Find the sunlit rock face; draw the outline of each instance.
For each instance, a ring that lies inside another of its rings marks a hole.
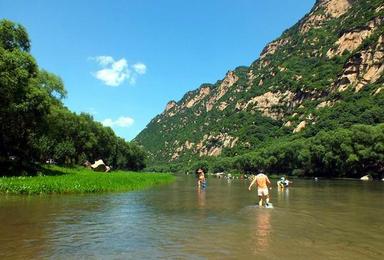
[[[370,97],[380,96],[383,91],[384,57],[384,4],[376,0],[318,0],[310,12],[292,27],[282,33],[282,35],[265,46],[257,59],[248,66],[241,66],[229,71],[220,79],[213,83],[205,83],[196,89],[188,92],[178,101],[169,101],[163,112],[154,118],[134,140],[144,146],[153,161],[173,162],[184,161],[191,161],[202,158],[232,155],[253,151],[264,139],[275,138],[282,132],[290,134],[304,133],[320,123],[322,110],[330,113],[343,101],[339,98],[349,90],[357,96],[369,85]]]
[[[343,72],[339,77],[336,83],[337,89],[340,91],[344,91],[351,85],[356,91],[360,91],[367,84],[376,82],[384,73],[384,37],[380,36],[376,44],[369,48],[365,50],[358,52],[350,58],[344,67]]]

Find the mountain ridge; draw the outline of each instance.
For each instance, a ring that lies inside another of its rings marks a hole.
[[[298,134],[311,136],[323,129],[343,127],[351,123],[367,123],[362,119],[357,119],[353,122],[341,118],[337,120],[334,126],[326,126],[327,122],[346,106],[350,104],[346,101],[349,96],[369,100],[370,104],[382,99],[383,90],[384,28],[384,1],[318,0],[310,12],[275,40],[265,46],[258,59],[248,66],[240,66],[227,72],[224,78],[212,84],[204,83],[198,88],[188,92],[178,101],[169,101],[162,113],[156,116],[134,140],[140,144],[149,152],[149,163],[188,161],[198,158],[224,156],[234,156],[250,152],[272,140]],[[384,122],[382,117],[375,115],[376,119],[375,124]]]

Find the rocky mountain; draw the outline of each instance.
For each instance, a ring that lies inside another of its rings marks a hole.
[[[134,140],[140,144],[149,152],[149,163],[186,161],[195,158],[226,156],[232,156],[248,152],[280,138],[297,135],[309,137],[325,129],[347,128],[358,123],[372,125],[384,122],[384,0],[318,0],[310,12],[291,28],[282,33],[280,37],[266,46],[258,58],[249,67],[243,66],[227,72],[224,78],[213,84],[203,84],[198,88],[185,94],[181,100],[168,102],[163,112],[155,117]]]

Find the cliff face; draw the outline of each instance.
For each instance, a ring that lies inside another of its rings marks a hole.
[[[150,153],[150,161],[175,161],[207,156],[230,156],[249,151],[272,138],[277,138],[305,131],[321,123],[325,114],[332,113],[334,107],[347,101],[343,99],[344,93],[355,93],[356,97],[365,91],[370,91],[372,97],[376,97],[383,92],[384,56],[384,4],[382,0],[318,0],[310,12],[294,26],[283,33],[281,37],[266,46],[258,59],[248,67],[243,66],[228,72],[223,79],[213,84],[203,84],[198,89],[189,92],[178,102],[170,101],[163,112],[154,118],[135,139]]]

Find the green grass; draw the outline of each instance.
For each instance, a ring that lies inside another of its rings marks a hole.
[[[112,192],[121,192],[137,190],[160,184],[171,183],[175,178],[171,174],[159,173],[143,173],[120,171],[114,171],[110,173],[104,173],[96,172],[83,168],[78,167],[72,168],[66,168],[55,166],[43,167],[43,171],[38,174],[41,176],[31,177],[4,177],[0,178],[0,193],[15,194],[62,194],[85,193]]]

